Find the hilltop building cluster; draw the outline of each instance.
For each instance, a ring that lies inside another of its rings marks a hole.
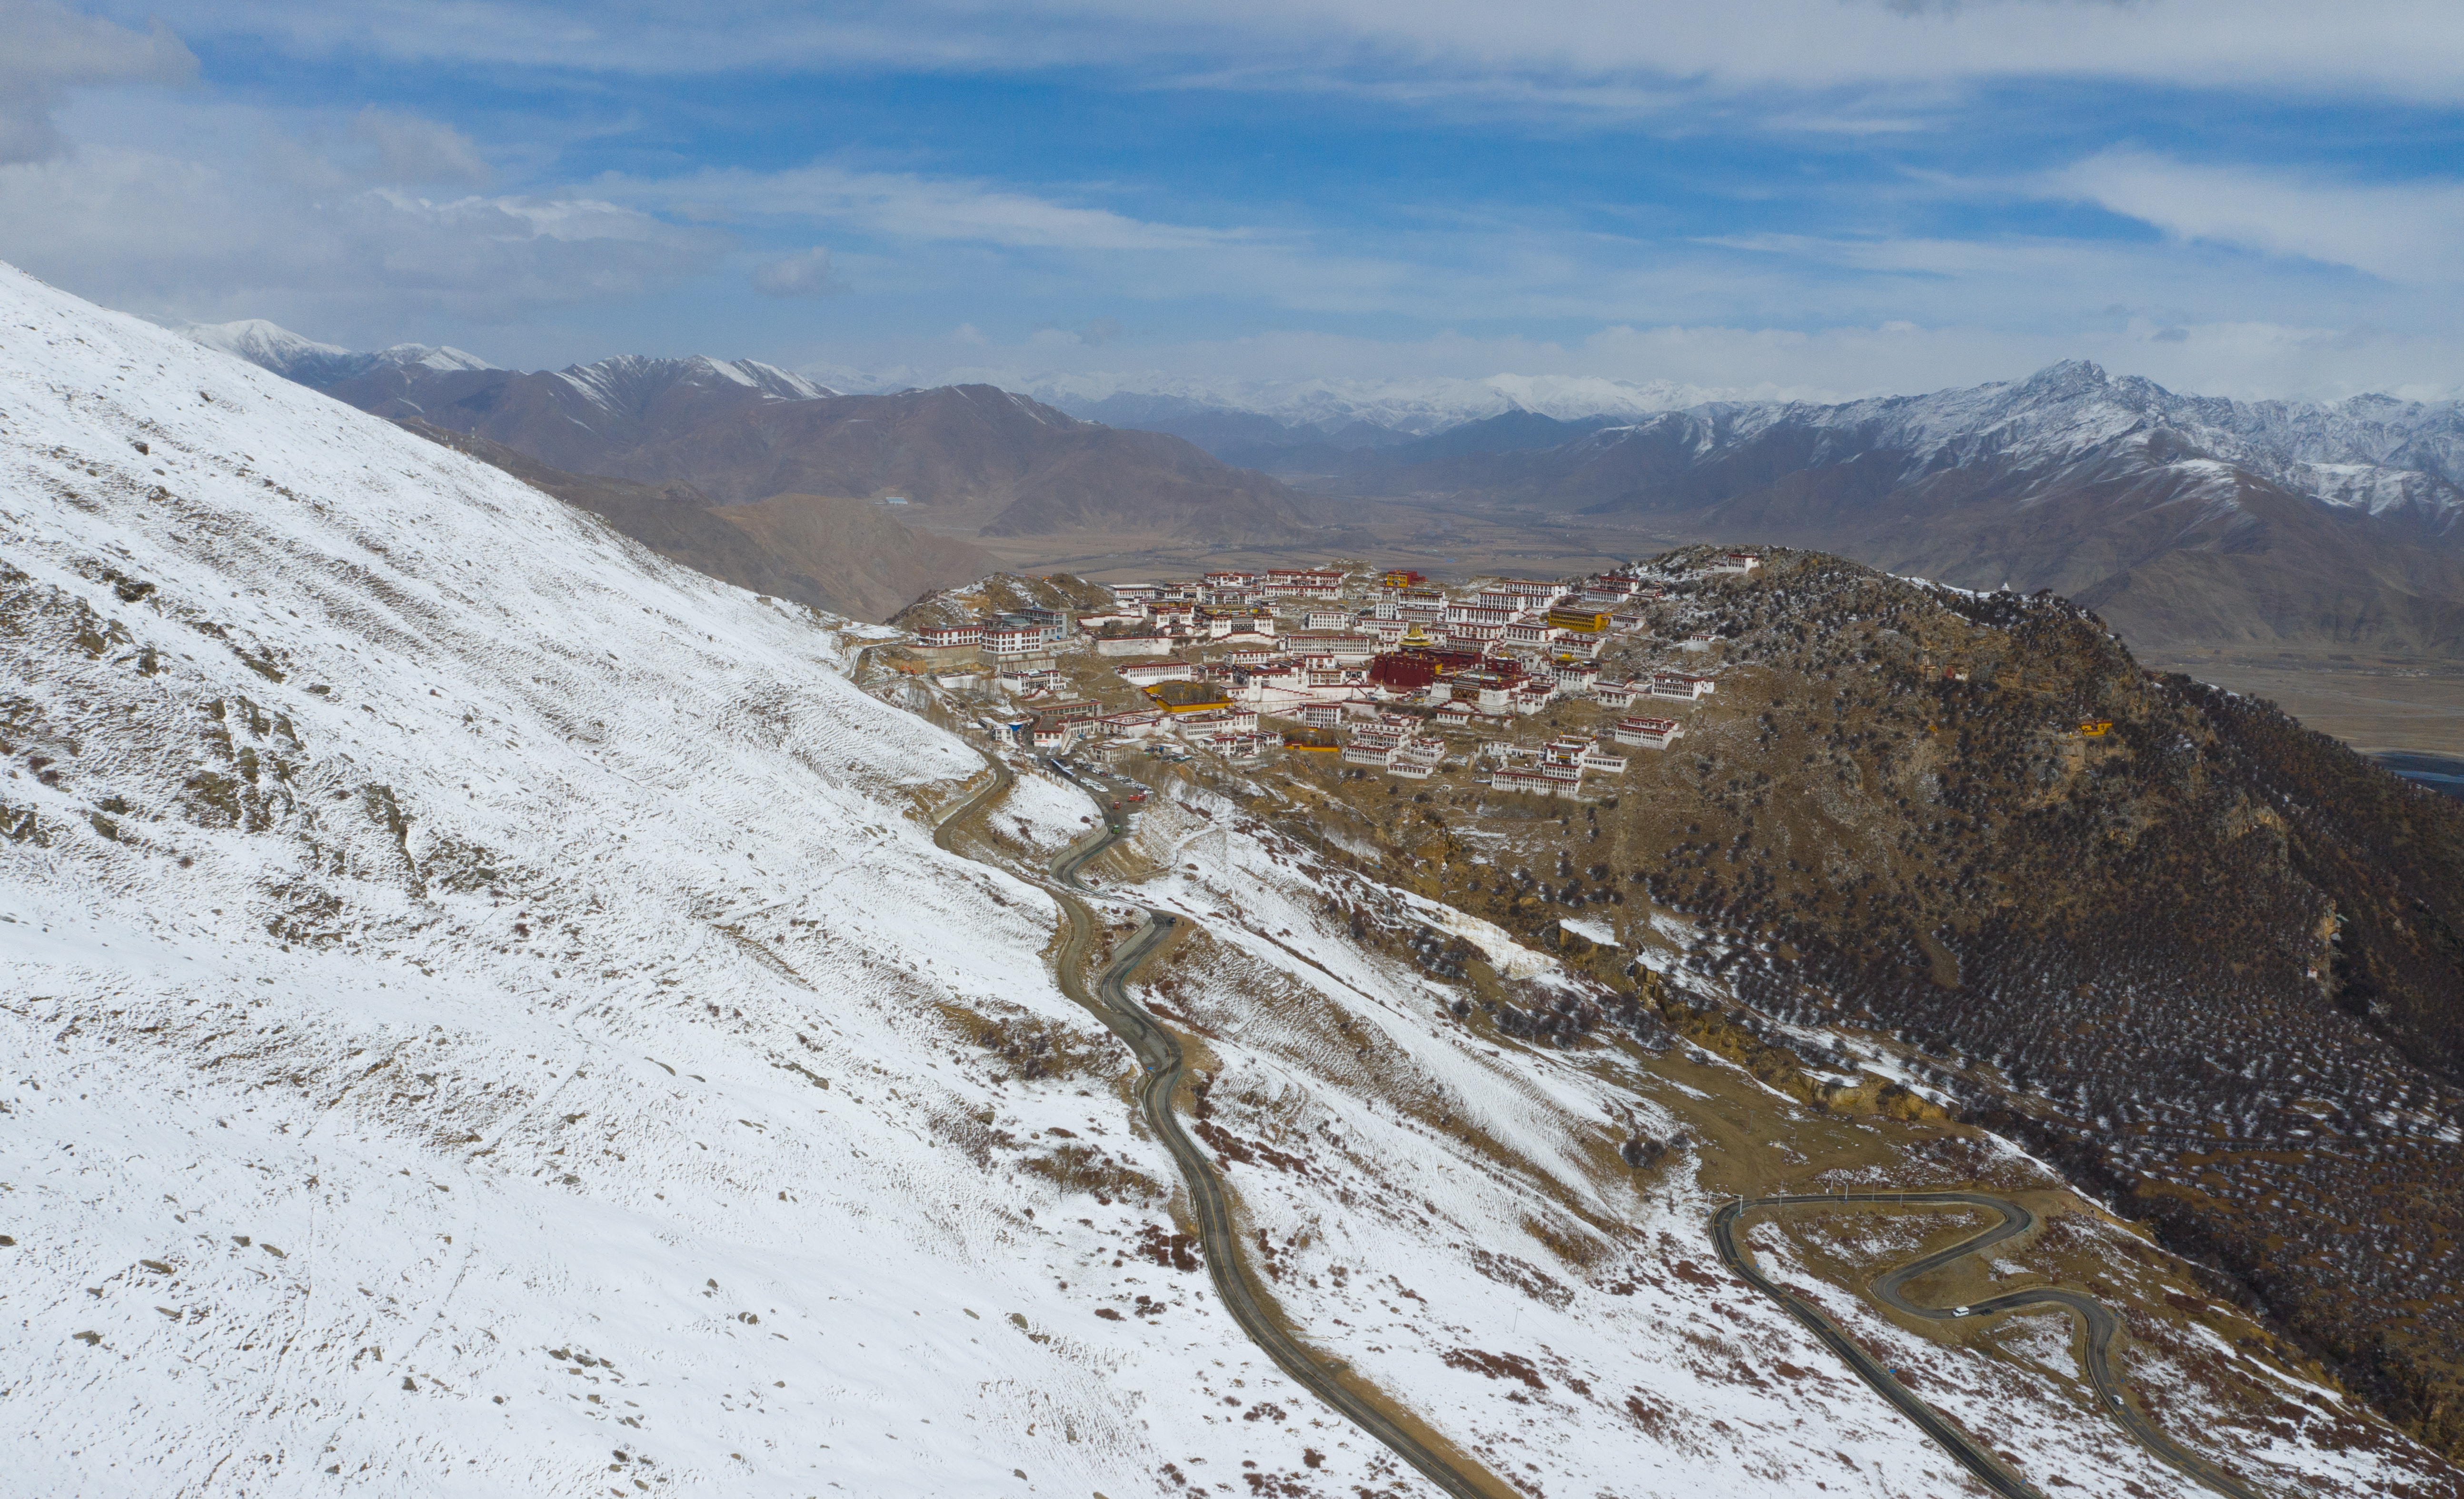
[[[1240,761],[1280,752],[1323,755],[1354,771],[1421,781],[1450,766],[1472,768],[1494,789],[1580,797],[1585,776],[1618,776],[1629,761],[1616,747],[1667,748],[1684,730],[1661,705],[1692,704],[1717,688],[1713,674],[1664,668],[1631,678],[1607,673],[1597,658],[1612,640],[1651,631],[1653,607],[1683,576],[1638,563],[1571,580],[1485,579],[1449,587],[1411,570],[1330,566],[1214,571],[1190,579],[1111,585],[1109,606],[1075,611],[1027,607],[918,630],[914,646],[951,687],[977,689],[1002,708],[985,720],[1018,742],[1096,756],[1173,742]],[[1520,720],[1569,698],[1623,714],[1592,738],[1563,737],[1527,747],[1511,740]],[[1720,642],[1693,617],[1662,642],[1674,650],[1711,651]],[[1693,573],[1744,575],[1761,564],[1756,553],[1717,555]],[[1089,694],[1103,678],[1134,692],[1133,707],[1109,709]]]

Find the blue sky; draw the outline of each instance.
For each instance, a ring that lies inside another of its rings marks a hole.
[[[2152,0],[1736,0],[1736,4],[1177,3],[780,5],[755,0],[566,7],[510,0],[99,4],[1,0],[0,255],[95,299],[170,320],[262,316],[331,342],[439,342],[526,367],[630,352],[701,352],[871,370],[1107,371],[1158,381],[1589,375],[1746,394],[1851,395],[2016,376],[2074,354],[2186,388],[2242,395],[2455,394],[2464,372],[2464,11],[2453,6]]]

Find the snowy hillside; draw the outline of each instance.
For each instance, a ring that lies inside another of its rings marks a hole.
[[[517,482],[217,353],[0,272],[0,536],[9,633],[0,883],[6,1315],[13,1332],[4,1463],[25,1492],[242,1493],[339,1472],[365,1491],[857,1493],[1138,1492],[1160,1463],[1325,1456],[1327,1480],[1370,1481],[1377,1460],[1295,1409],[1289,1434],[1213,1414],[1253,1356],[1181,1274],[1155,1273],[1176,1335],[1093,1315],[1097,1293],[1066,1289],[1093,1250],[1170,1227],[1162,1200],[1067,1201],[1034,1169],[1051,1129],[1094,1135],[1150,1179],[1169,1173],[1098,1086],[1126,1064],[1045,976],[1055,911],[1034,889],[935,851],[914,805],[950,799],[981,761],[950,738],[852,690],[841,671],[862,632],[684,573]],[[1028,1086],[981,1038],[993,1026],[1094,1059],[1076,1086]]]
[[[1058,909],[1030,875],[1088,821],[1077,791],[1032,771],[987,821],[988,864],[936,849],[931,825],[985,773],[975,750],[855,687],[866,628],[764,601],[670,565],[535,490],[235,360],[0,270],[0,1313],[12,1329],[0,1458],[16,1488],[38,1493],[1419,1495],[1432,1490],[1276,1372],[1241,1337],[1178,1239],[1170,1158],[1132,1122],[1132,1061],[1054,982]],[[1705,1194],[1684,1163],[1635,1173],[1616,1144],[1702,1091],[1584,1057],[1489,1045],[1446,1023],[1429,980],[1345,936],[1345,907],[1409,910],[1217,800],[1163,802],[1101,875],[1192,924],[1141,990],[1192,1037],[1208,1087],[1192,1101],[1294,1331],[1451,1446],[1529,1494],[1964,1493],[1949,1463],[1778,1312],[1706,1268]],[[2190,1493],[2053,1378],[2026,1379],[1896,1327],[1842,1293],[1836,1312],[1998,1447],[2096,1492]],[[2236,1427],[2201,1437],[2250,1470],[2336,1492],[2366,1488],[2376,1458]],[[2158,1361],[2170,1412],[2194,1427],[2217,1370]],[[1529,983],[1568,982],[1542,955],[1498,953]],[[2013,1157],[1993,1169],[2051,1187],[2040,1168]],[[1778,1240],[1765,1262],[1810,1279]],[[2285,1378],[2254,1356],[2232,1378]]]

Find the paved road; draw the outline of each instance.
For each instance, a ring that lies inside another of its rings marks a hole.
[[[1243,1262],[1231,1204],[1212,1162],[1187,1135],[1171,1106],[1184,1070],[1179,1041],[1126,994],[1125,981],[1174,931],[1179,917],[1148,910],[1144,923],[1120,945],[1088,992],[1077,979],[1099,925],[1080,898],[1079,871],[1127,833],[1127,818],[1110,807],[1111,799],[1089,788],[1105,820],[1101,832],[1066,850],[1053,864],[1054,889],[1072,928],[1058,959],[1061,987],[1130,1046],[1143,1068],[1137,1091],[1141,1113],[1176,1161],[1191,1198],[1204,1259],[1219,1297],[1245,1334],[1289,1377],[1408,1463],[1442,1491],[1459,1499],[1506,1499],[1512,1491],[1486,1473],[1465,1467],[1422,1443],[1338,1378],[1337,1367],[1292,1337],[1267,1304]],[[935,838],[945,848],[954,829],[984,809],[1015,779],[1007,767],[989,755],[997,775],[995,781],[941,820]]]
[[[1975,1235],[1890,1270],[1873,1284],[1874,1294],[1897,1311],[1928,1321],[1947,1321],[2046,1307],[2061,1308],[2079,1317],[2085,1327],[2083,1363],[2098,1403],[2152,1455],[2203,1485],[2233,1499],[2261,1499],[2259,1493],[2223,1469],[2179,1446],[2131,1402],[2116,1362],[2123,1329],[2120,1317],[2101,1302],[2079,1292],[2048,1287],[2008,1292],[1960,1307],[1930,1307],[1910,1301],[1903,1292],[1907,1282],[2026,1232],[2035,1224],[2035,1214],[2013,1201],[1977,1192],[1941,1191],[1854,1196],[1785,1195],[1727,1202],[1714,1215],[1712,1231],[1721,1258],[1728,1268],[1778,1303],[1991,1490],[2010,1499],[2042,1499],[2040,1492],[1911,1392],[1816,1309],[1787,1292],[1761,1273],[1736,1228],[1745,1213],[1863,1204],[1979,1207],[1999,1214],[1998,1223]]]

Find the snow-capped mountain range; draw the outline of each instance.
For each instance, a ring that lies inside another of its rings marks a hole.
[[[2164,462],[2232,464],[2323,502],[2378,514],[2408,505],[2452,517],[2464,500],[2464,406],[2364,395],[2335,403],[2255,402],[2177,394],[2137,376],[2112,377],[2093,363],[2074,360],[2051,366],[2023,381],[1841,404],[1712,403],[1599,432],[1577,441],[1595,451],[1672,434],[1696,454],[1727,452],[1790,428],[1812,435],[1807,468],[1863,454],[1890,453],[1905,464],[1904,483],[1939,471],[1993,465],[2054,471],[2098,456],[2137,451]]]
[[[2247,463],[2305,493],[2371,509],[2435,498],[2464,476],[2464,404],[2416,402],[2369,393],[2333,402],[2254,401],[2179,394],[2137,376],[2110,377],[2091,362],[2060,363],[2024,380],[1838,403],[1799,399],[1778,390],[1716,388],[1671,382],[1502,373],[1483,379],[1212,381],[1175,376],[971,369],[936,377],[913,368],[873,373],[836,366],[806,371],[843,389],[875,390],[966,380],[1019,390],[1077,415],[1102,418],[1134,410],[1164,425],[1205,412],[1246,412],[1324,434],[1356,423],[1419,437],[1517,410],[1568,421],[1606,417],[1632,423],[1680,413],[1713,442],[1795,422],[1953,463],[1991,448],[2041,455],[2162,426],[2182,433],[2224,461]]]
[[[404,343],[368,353],[311,340],[265,320],[253,319],[215,324],[192,324],[179,329],[186,337],[312,387],[326,388],[380,371],[415,367],[436,373],[473,372],[510,373],[477,356],[448,346]],[[655,392],[677,383],[732,385],[775,399],[808,399],[835,393],[831,388],[778,366],[752,360],[723,361],[707,356],[666,358],[627,355],[553,372],[584,399],[610,412],[635,408]]]
[[[1413,445],[1367,456],[1333,482],[1363,495],[1440,495],[1503,511],[1581,516],[1674,534],[1804,545],[1969,587],[2052,588],[2103,612],[2141,649],[2362,649],[2443,658],[2464,653],[2464,432],[2457,406],[2361,397],[2330,405],[2195,398],[2079,361],[2052,366],[2023,381],[1841,404],[1715,403],[1580,432],[1552,447],[1420,457]]]
[[[187,336],[367,411],[490,436],[561,470],[605,474],[609,455],[677,436],[755,407],[828,397],[836,392],[782,368],[750,360],[724,361],[705,356],[669,358],[625,355],[554,371],[522,372],[501,369],[460,352],[406,345],[374,354],[354,354],[299,338],[270,323],[253,322],[187,330]]]
[[[999,386],[1083,418],[1146,420],[1166,430],[1204,413],[1244,412],[1320,435],[1358,424],[1400,436],[1423,436],[1518,410],[1567,421],[1607,417],[1628,422],[1580,440],[1598,450],[1679,424],[1695,451],[1705,453],[1788,427],[1822,433],[1816,461],[1859,450],[1901,453],[1919,473],[1980,462],[2070,462],[2090,450],[2152,442],[2249,470],[2301,495],[2375,513],[2410,505],[2450,511],[2464,503],[2464,402],[2421,403],[2370,393],[2334,402],[2250,401],[2175,393],[2139,376],[2112,377],[2091,362],[2064,361],[2024,380],[1835,404],[1770,398],[1771,393],[1589,377],[1500,374],[1482,379],[1214,382],[1176,376],[954,368],[935,372],[813,366],[800,373],[758,361],[623,356],[552,372],[575,396],[606,413],[636,413],[672,386],[724,386],[774,401],[967,384]],[[329,389],[392,370],[510,374],[460,350],[407,343],[368,354],[315,342],[259,319],[184,329],[188,337],[309,386]]]

